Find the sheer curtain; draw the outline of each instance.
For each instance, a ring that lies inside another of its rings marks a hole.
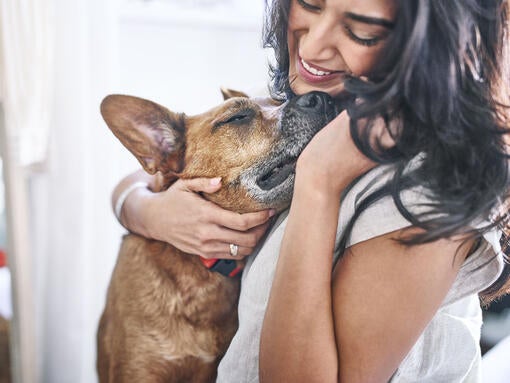
[[[7,137],[15,157],[16,162],[22,165],[28,165],[44,161],[47,149],[52,87],[53,41],[53,31],[52,22],[54,0],[0,0],[0,11],[1,57],[0,67],[1,92],[4,109]]]
[[[46,159],[52,100],[52,85],[53,33],[52,22],[53,0],[0,0],[0,153],[3,159],[3,171],[5,183],[6,213],[9,235],[7,241],[9,267],[13,274],[12,292],[14,300],[14,316],[11,324],[10,341],[13,354],[13,378],[16,382],[35,381],[37,374],[37,361],[33,290],[33,275],[31,246],[29,228],[29,216],[27,184],[29,180],[29,165],[39,164]]]

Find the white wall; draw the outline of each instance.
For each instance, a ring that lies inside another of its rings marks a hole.
[[[221,101],[220,87],[224,86],[248,91],[266,86],[267,68],[265,53],[262,49],[261,29],[262,23],[263,0],[237,1],[225,1],[226,6],[179,6],[154,3],[126,6],[121,13],[119,39],[119,90],[125,92],[156,100],[177,111],[189,113],[201,112]],[[169,3],[181,3],[178,1],[169,1]]]
[[[48,167],[31,177],[31,221],[33,234],[34,282],[36,309],[38,381],[52,383],[88,383],[96,381],[95,366],[95,332],[104,301],[109,278],[123,231],[111,212],[109,202],[111,191],[117,181],[128,172],[138,167],[137,163],[109,131],[99,116],[99,102],[108,93],[125,93],[152,99],[172,109],[189,113],[199,112],[221,101],[219,86],[226,86],[250,91],[264,87],[267,71],[266,54],[261,48],[260,30],[262,6],[254,7],[255,0],[224,0],[224,7],[210,6],[211,0],[168,0],[166,5],[153,1],[130,2],[123,4],[118,0],[56,0],[56,29],[55,102]]]

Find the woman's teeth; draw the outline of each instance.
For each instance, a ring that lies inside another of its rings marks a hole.
[[[319,76],[323,76],[331,74],[333,72],[329,72],[318,70],[312,67],[301,58],[301,62],[304,68],[309,72],[314,75]]]

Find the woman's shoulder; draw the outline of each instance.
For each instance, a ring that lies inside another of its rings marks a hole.
[[[477,294],[487,288],[495,282],[502,273],[504,266],[504,256],[499,241],[502,232],[496,228],[483,234],[476,249],[467,258],[464,262],[448,294],[443,302],[442,306],[445,307],[458,301],[471,294]]]
[[[493,283],[501,273],[504,265],[504,259],[499,240],[501,236],[501,231],[495,228],[483,234],[476,248],[466,259],[462,266],[451,290],[443,303],[445,305],[458,300],[468,295],[482,291]],[[346,248],[364,241],[412,226],[411,222],[406,219],[397,207],[391,195],[387,195],[367,206],[356,219],[349,236],[346,241]],[[340,240],[340,234],[345,232],[346,228],[358,207],[365,201],[367,197],[378,190],[394,176],[395,166],[391,165],[382,165],[373,169],[360,178],[344,193],[339,214],[339,223],[337,239],[337,246]],[[418,186],[406,190],[401,193],[402,202],[409,211],[416,214],[426,211],[428,205],[433,199],[432,193],[424,187]],[[488,222],[481,219],[477,226],[482,226]]]
[[[346,243],[346,248],[362,241],[408,227],[412,224],[402,215],[391,195],[385,195],[364,207],[356,219]],[[343,194],[339,216],[339,232],[344,232],[357,210],[364,204],[377,192],[392,179],[396,170],[396,165],[380,165],[365,174],[354,182]],[[405,207],[415,215],[425,211],[427,204],[431,202],[432,198],[428,190],[420,185],[400,192],[400,197]]]

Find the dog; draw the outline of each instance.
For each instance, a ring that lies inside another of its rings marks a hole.
[[[301,151],[316,133],[338,114],[338,108],[326,93],[312,92],[283,103],[266,98],[252,99],[239,92],[223,89],[224,103],[200,115],[192,116],[173,112],[149,100],[123,95],[109,95],[101,103],[101,113],[109,128],[125,147],[133,153],[146,171],[151,174],[159,173],[162,181],[157,191],[166,190],[177,178],[222,177],[221,190],[203,196],[224,208],[241,213],[271,208],[281,211],[289,206],[292,195],[296,161]],[[239,277],[228,277],[205,267],[199,256],[184,253],[169,244],[128,233],[123,239],[108,290],[106,303],[98,328],[97,370],[100,382],[214,382],[219,361],[225,352],[237,328],[237,306],[240,284]]]

